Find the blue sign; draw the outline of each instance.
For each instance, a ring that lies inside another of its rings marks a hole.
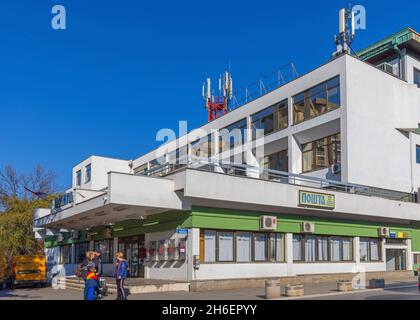
[[[188,229],[178,229],[180,228],[176,229],[176,233],[179,234],[187,235],[188,233]]]
[[[396,239],[397,237],[397,236],[396,232],[390,232],[390,238],[392,239]]]

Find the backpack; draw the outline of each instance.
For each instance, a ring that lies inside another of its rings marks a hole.
[[[76,267],[76,272],[75,272],[77,277],[82,278],[83,278],[83,267],[82,263],[80,264]]]

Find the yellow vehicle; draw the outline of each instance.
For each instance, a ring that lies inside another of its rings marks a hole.
[[[6,286],[12,289],[18,286],[40,286],[45,287],[47,282],[47,278],[46,257],[42,255],[35,255],[33,256],[16,256],[12,258],[9,264],[8,269],[6,282]]]
[[[6,267],[7,269],[6,259],[5,255],[4,250],[0,249],[0,290],[2,290],[4,286],[4,282],[6,275]]]

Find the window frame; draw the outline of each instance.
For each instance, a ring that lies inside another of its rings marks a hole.
[[[91,182],[92,167],[91,164],[87,164],[85,167],[85,181],[84,183],[86,184]]]
[[[293,240],[297,235],[301,238],[300,243],[301,241],[301,250],[300,254],[302,259],[300,260],[295,260],[294,256],[292,257],[293,263],[300,264],[310,264],[333,263],[351,263],[355,262],[354,245],[354,237],[344,236],[331,235],[311,234],[303,234],[297,233],[293,235]],[[306,237],[315,237],[315,261],[306,261]],[[331,252],[331,239],[336,238],[340,240],[339,245],[339,260],[335,261],[331,260],[332,253]],[[319,241],[323,238],[327,238],[327,260],[320,260]],[[350,240],[350,253],[351,255],[350,260],[344,260],[343,241],[345,239]]]
[[[329,112],[339,109],[341,106],[341,82],[340,75],[337,75],[325,81],[311,87],[292,96],[292,106],[291,110],[292,114],[292,126],[300,124],[306,121],[310,120],[328,113]],[[326,111],[320,113],[316,115],[311,116],[310,113],[311,112],[309,102],[312,98],[313,98],[320,94],[325,94],[326,104]],[[339,90],[338,91],[338,96],[339,102],[338,106],[330,106],[329,92],[335,89]],[[295,109],[296,101],[303,104],[303,119],[299,121],[296,120]],[[331,88],[329,85],[331,82]],[[321,88],[318,90],[316,89]]]
[[[382,252],[383,246],[382,239],[380,238],[360,237],[359,242],[359,252],[360,250],[360,243],[363,242],[367,241],[367,259],[366,261],[361,259],[360,260],[361,263],[375,263],[384,262],[383,257],[384,259]],[[371,240],[377,240],[378,242],[378,260],[372,260],[371,257]]]
[[[272,124],[272,130],[267,133],[265,128],[259,130],[264,130],[264,137],[283,130],[287,129],[289,126],[289,116],[288,99],[284,99],[281,101],[276,103],[253,114],[249,116],[250,118],[251,131],[252,137],[252,141],[255,141],[257,139],[256,134],[256,128],[254,127],[256,123],[261,123],[263,119],[265,119],[271,116],[273,117]],[[283,111],[286,110],[286,120],[287,118],[286,126],[281,126],[280,122],[281,116],[280,118],[281,111]],[[266,113],[271,110],[271,113]]]
[[[413,83],[417,85],[420,89],[420,69],[419,69],[415,67],[414,66],[413,75]],[[418,76],[418,84],[416,81],[416,76]]]
[[[72,264],[72,246],[71,244],[68,244],[64,245],[60,245],[59,248],[59,253],[58,257],[59,259],[58,264]],[[64,248],[69,249],[69,250],[66,257],[68,259],[63,259],[63,250]]]
[[[266,263],[277,264],[285,264],[286,262],[285,251],[286,253],[285,242],[285,233],[277,232],[265,232],[251,231],[233,230],[201,229],[200,232],[200,257],[201,263],[206,264],[262,264]],[[219,233],[233,233],[233,261],[219,261]],[[251,238],[251,261],[247,262],[239,262],[237,258],[237,234],[249,234]],[[212,232],[216,233],[215,256],[215,262],[209,262],[205,261],[206,254],[205,237],[205,232]],[[265,252],[266,260],[255,261],[255,253],[254,236],[260,234],[265,234]],[[276,261],[274,256],[274,262],[271,258],[270,254],[271,250],[270,239],[271,235],[276,235],[282,237],[280,242],[282,247],[280,251],[282,261]]]
[[[302,161],[301,170],[303,174],[308,173],[330,168],[334,163],[341,163],[341,132],[335,134],[302,144],[301,146],[302,154]],[[316,149],[322,147],[325,149],[324,158],[326,153],[329,162],[331,158],[331,163],[328,162],[328,165],[324,166],[324,167],[316,165],[317,159],[316,161],[317,154]],[[305,170],[304,154],[311,153],[312,165],[310,170]],[[304,150],[306,146],[310,145],[311,143],[311,148],[308,150]],[[320,146],[318,143],[323,140],[323,144]],[[325,139],[332,139],[327,141],[327,143],[325,143]],[[331,140],[335,137],[334,141]]]
[[[112,264],[114,261],[113,249],[114,245],[112,237],[108,239],[95,240],[94,243],[94,250],[98,252],[101,252],[101,259],[103,264]],[[108,242],[109,244],[108,254],[106,255],[105,256],[101,249],[100,251],[100,245],[98,248],[97,245],[104,242]]]
[[[76,187],[81,187],[82,183],[82,171],[81,169],[77,171],[76,172]]]
[[[416,145],[416,163],[419,164],[420,164],[420,145]]]

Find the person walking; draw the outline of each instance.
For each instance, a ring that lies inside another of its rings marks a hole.
[[[124,255],[122,252],[118,252],[116,255],[115,273],[115,277],[116,281],[118,295],[117,296],[117,300],[127,300],[126,292],[125,291],[124,286],[124,282],[127,277],[128,273],[128,264],[127,260],[124,259]]]

